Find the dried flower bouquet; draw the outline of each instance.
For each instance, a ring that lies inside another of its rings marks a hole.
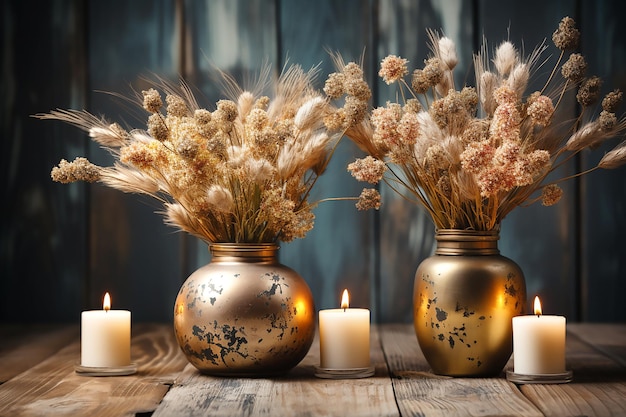
[[[397,83],[401,100],[376,108],[360,123],[347,129],[346,135],[369,155],[349,165],[348,169],[357,180],[375,184],[382,180],[401,195],[425,207],[437,228],[496,230],[506,215],[517,206],[531,204],[540,200],[547,206],[557,203],[562,194],[559,182],[600,168],[612,169],[626,162],[626,142],[622,142],[604,156],[597,166],[587,171],[557,179],[548,176],[579,151],[594,148],[608,139],[622,134],[626,127],[625,119],[616,117],[615,113],[622,100],[622,91],[614,90],[603,98],[598,116],[592,107],[599,99],[601,80],[595,76],[586,77],[587,65],[583,56],[577,53],[565,54],[577,47],[580,35],[571,17],[562,19],[552,38],[560,53],[556,64],[540,91],[526,91],[535,69],[543,64],[541,56],[547,48],[545,42],[538,46],[529,57],[523,58],[511,42],[502,42],[490,61],[486,44],[474,58],[476,87],[455,88],[453,72],[458,60],[453,41],[433,31],[428,32],[432,54],[425,62],[425,67],[413,71],[410,82],[404,79],[408,75],[407,60],[391,54],[382,60],[379,74],[387,84]],[[353,95],[341,85],[349,69],[336,57],[338,72],[331,74],[326,81],[325,92],[334,99]],[[578,117],[568,122],[561,122],[558,112],[565,94],[577,88],[576,98],[582,109]]]
[[[72,162],[63,160],[50,172],[53,180],[63,183],[78,181],[99,182],[121,191],[148,195],[163,203],[165,222],[208,242],[255,243],[285,241],[303,237],[313,227],[314,215],[311,210],[322,201],[341,199],[329,198],[313,202],[308,201],[312,188],[327,166],[334,150],[348,125],[328,128],[323,120],[332,113],[329,101],[313,85],[318,73],[317,67],[305,72],[300,66],[292,65],[285,68],[276,81],[270,79],[270,66],[261,71],[256,85],[251,91],[245,90],[228,74],[220,72],[229,99],[219,100],[214,111],[200,107],[190,89],[183,81],[177,86],[161,80],[157,85],[165,94],[165,106],[160,92],[152,88],[137,95],[137,101],[148,113],[147,130],[137,129],[129,130],[84,111],[72,110],[58,110],[35,116],[44,119],[60,120],[74,125],[88,132],[90,137],[115,157],[115,165],[107,167],[96,166],[80,156]],[[263,93],[271,87],[271,98]]]

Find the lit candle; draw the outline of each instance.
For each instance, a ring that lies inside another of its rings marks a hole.
[[[84,311],[81,315],[81,365],[85,367],[122,367],[130,365],[131,312],[124,310],[110,310],[111,303],[108,291],[103,298],[103,310]]]
[[[534,306],[535,315],[513,317],[513,338],[514,372],[518,374],[533,375],[566,373],[565,364],[566,319],[562,316],[550,316],[542,315],[541,304],[538,297],[535,297]]]
[[[369,309],[349,308],[349,298],[348,291],[344,290],[340,309],[319,310],[320,354],[320,362],[321,368],[334,369],[347,369],[366,368],[370,366],[370,313]]]

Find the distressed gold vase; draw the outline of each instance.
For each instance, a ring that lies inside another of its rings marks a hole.
[[[212,255],[211,262],[195,271],[183,284],[176,299],[174,315],[174,328],[177,341],[190,363],[203,373],[214,375],[235,376],[257,376],[283,374],[298,364],[309,351],[315,332],[315,308],[312,294],[305,280],[294,270],[278,262],[278,244],[211,244],[209,248]]]
[[[434,373],[451,376],[492,376],[500,373],[512,354],[512,317],[523,314],[526,303],[526,291],[525,280],[521,269],[515,262],[499,253],[498,247],[499,231],[472,231],[445,229],[436,232],[437,247],[434,255],[424,260],[416,270],[413,299],[414,305],[413,316],[415,330],[420,347]]]

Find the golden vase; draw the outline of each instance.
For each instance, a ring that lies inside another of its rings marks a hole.
[[[176,299],[174,315],[174,328],[177,341],[190,363],[203,373],[214,375],[237,376],[258,376],[282,374],[296,366],[309,351],[315,332],[315,308],[312,294],[305,280],[294,270],[278,262],[278,244],[211,244],[209,248],[212,255],[211,262],[195,271],[183,284]]]
[[[415,330],[420,347],[434,373],[451,376],[492,376],[500,373],[512,354],[512,317],[523,314],[526,303],[526,291],[525,280],[521,269],[514,261],[501,255],[498,249],[499,231],[473,231],[445,229],[436,232],[437,247],[434,255],[424,260],[416,270],[413,299],[414,305],[413,316]]]

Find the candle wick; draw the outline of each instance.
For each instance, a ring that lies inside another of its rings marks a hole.
[[[345,308],[344,306],[343,311],[346,312],[346,307]]]

